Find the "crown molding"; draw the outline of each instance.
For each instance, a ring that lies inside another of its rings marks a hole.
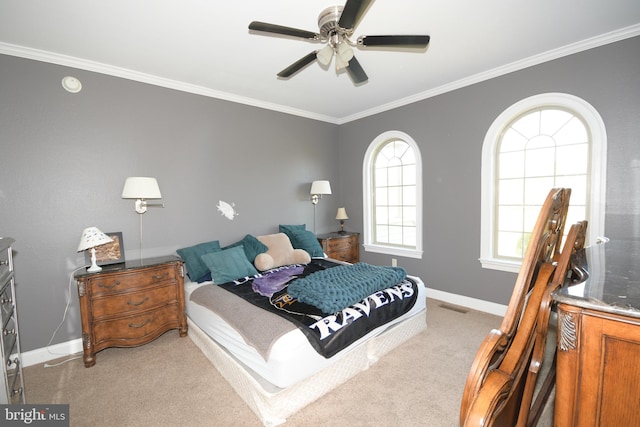
[[[182,82],[89,60],[21,46],[0,42],[0,53],[99,73],[167,88],[289,114],[339,125],[403,106],[477,83],[549,61],[597,47],[640,35],[640,24],[628,27],[578,42],[483,72],[407,97],[351,115],[340,118],[323,115],[282,105],[259,100]]]
[[[400,107],[458,89],[478,83],[516,71],[573,54],[640,35],[640,23],[625,28],[607,33],[552,50],[483,72],[404,98],[339,119],[338,124],[342,124]]]

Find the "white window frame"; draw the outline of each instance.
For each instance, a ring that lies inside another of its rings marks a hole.
[[[417,144],[408,134],[395,130],[382,133],[371,142],[365,154],[363,164],[363,222],[364,226],[363,235],[363,246],[366,252],[371,252],[399,256],[421,259],[423,254],[422,237],[422,224],[423,220],[422,213],[422,163],[420,151]],[[414,152],[416,161],[416,249],[410,249],[373,243],[373,227],[375,226],[373,216],[373,203],[372,178],[371,174],[373,157],[381,145],[393,139],[398,139],[403,141],[410,145]]]
[[[606,188],[607,142],[606,130],[602,119],[596,109],[583,99],[569,94],[559,93],[547,93],[529,97],[514,104],[497,117],[487,132],[483,143],[482,154],[481,193],[481,252],[480,261],[483,268],[514,272],[519,271],[522,262],[494,258],[495,215],[496,173],[497,151],[501,135],[515,118],[533,109],[560,107],[576,114],[583,119],[591,137],[589,174],[590,190],[589,223],[587,230],[587,245],[596,242],[599,236],[604,236],[605,220]]]

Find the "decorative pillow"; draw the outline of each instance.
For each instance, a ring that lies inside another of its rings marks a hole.
[[[242,246],[237,246],[232,248],[206,254],[201,256],[203,263],[210,269],[212,278],[215,284],[222,284],[243,277],[259,274],[254,267],[248,260]]]
[[[249,234],[247,234],[243,239],[235,243],[228,245],[222,249],[228,249],[233,247],[242,246],[249,262],[254,263],[255,258],[258,254],[266,252],[269,248],[261,242],[255,237]]]
[[[320,244],[317,239],[316,235],[310,231],[306,230],[299,230],[295,229],[297,230],[293,230],[289,236],[293,247],[298,249],[302,249],[308,252],[311,257],[324,257],[324,253],[322,248]]]
[[[215,241],[205,242],[189,247],[179,249],[176,251],[186,264],[188,277],[193,281],[201,281],[210,271],[201,259],[202,255],[209,253],[221,251],[219,241]]]
[[[254,265],[258,270],[263,271],[273,268],[293,264],[308,264],[311,260],[310,255],[305,251],[301,249],[294,249],[287,235],[283,233],[272,234],[272,235],[259,236],[256,238],[268,247],[267,252],[257,255],[254,261]]]
[[[289,239],[293,241],[292,235],[294,231],[298,230],[299,231],[306,230],[306,224],[294,225],[286,225],[280,224],[279,227],[279,232],[281,233],[285,233],[289,238]]]

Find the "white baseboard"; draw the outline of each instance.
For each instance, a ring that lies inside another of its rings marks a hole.
[[[83,349],[82,344],[82,340],[79,338],[77,339],[58,344],[53,345],[43,348],[33,350],[22,353],[22,361],[23,367],[26,367],[43,363],[66,356],[77,355],[77,353],[82,353]]]
[[[74,340],[22,353],[22,362],[24,367],[45,363],[51,360],[67,356],[75,355],[83,351],[81,338]],[[427,297],[464,307],[500,316],[504,316],[506,312],[507,306],[464,296],[433,289],[427,288]]]
[[[508,306],[478,299],[446,292],[438,290],[427,288],[427,297],[431,298],[452,304],[500,316],[504,316]]]

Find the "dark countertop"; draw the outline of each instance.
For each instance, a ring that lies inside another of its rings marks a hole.
[[[585,279],[577,282],[567,283],[561,288],[554,292],[553,297],[557,302],[562,302],[581,307],[640,318],[640,239],[632,240],[612,240],[608,242],[591,246],[580,251],[574,256],[577,264],[583,266],[587,273]]]

